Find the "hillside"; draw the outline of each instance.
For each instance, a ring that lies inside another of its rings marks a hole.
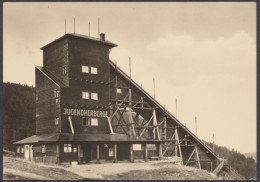
[[[244,153],[243,156],[244,154],[247,158],[251,158],[250,157],[254,159],[256,163],[257,159],[257,153],[256,152],[252,152],[250,153]]]
[[[3,83],[3,116],[4,120],[3,125],[3,145],[4,149],[8,149],[14,152],[14,145],[11,144],[14,142],[30,136],[35,133],[35,88],[24,85],[12,83]],[[242,154],[234,150],[229,150],[228,148],[215,145],[215,150],[218,155],[223,158],[227,159],[228,164],[236,170],[247,179],[254,178],[256,177],[256,163],[252,157],[247,158]],[[209,147],[212,147],[212,143],[206,142]]]
[[[52,164],[44,164],[27,161],[19,159],[15,159],[12,154],[5,154],[3,158],[3,179],[6,180],[51,180],[119,180],[191,180],[195,179],[200,180],[213,180],[222,179],[217,177],[212,173],[206,171],[191,167],[186,167],[182,165],[170,162],[164,161],[139,162],[131,163],[127,162],[113,163],[107,163],[86,165],[64,166]]]
[[[6,149],[14,150],[12,143],[18,140],[25,138],[34,134],[35,130],[35,88],[24,85],[12,83],[4,83],[3,86],[3,124],[4,128],[3,133],[3,147]]]
[[[236,170],[243,176],[246,178],[244,179],[256,178],[256,164],[255,160],[251,157],[247,157],[244,155],[235,150],[234,149],[230,150],[228,148],[221,146],[219,146],[215,144],[215,152],[218,156],[227,160],[227,164],[234,168]],[[211,148],[212,148],[212,143],[208,142],[206,142],[207,145]]]

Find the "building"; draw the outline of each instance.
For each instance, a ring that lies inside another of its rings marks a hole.
[[[36,82],[36,134],[13,144],[17,145],[16,156],[35,161],[58,163],[81,163],[109,161],[114,162],[125,160],[131,161],[140,160],[160,159],[164,157],[177,156],[181,157],[184,165],[196,166],[201,169],[214,170],[219,162],[218,156],[189,130],[175,117],[170,113],[109,59],[109,51],[118,45],[104,39],[106,34],[101,34],[99,39],[73,33],[65,35],[41,48],[43,52],[43,67],[36,66],[35,70]]]

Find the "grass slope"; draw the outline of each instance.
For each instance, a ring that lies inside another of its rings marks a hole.
[[[3,159],[3,179],[6,180],[88,180],[86,179],[93,180],[195,180],[214,180],[218,179],[215,175],[206,171],[190,167],[186,167],[179,164],[175,164],[171,162],[164,161],[144,162],[137,162],[133,163],[125,162],[113,163],[93,164],[70,166],[69,167],[52,164],[34,163],[36,162],[26,161],[22,159],[15,159],[13,155],[8,154],[4,154]]]

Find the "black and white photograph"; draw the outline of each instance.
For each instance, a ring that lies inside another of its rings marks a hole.
[[[257,2],[199,2],[193,1],[179,2],[3,2],[3,80],[2,85],[3,113],[3,180],[185,180],[257,180],[257,62]]]

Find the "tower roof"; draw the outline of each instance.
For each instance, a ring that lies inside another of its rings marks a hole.
[[[102,40],[98,38],[88,36],[80,34],[74,33],[68,33],[57,39],[42,47],[41,46],[41,50],[42,50],[51,45],[63,39],[70,37],[78,38],[83,39],[89,41],[91,41],[99,43],[107,46],[111,48],[118,46],[118,45],[115,44],[107,40]]]

